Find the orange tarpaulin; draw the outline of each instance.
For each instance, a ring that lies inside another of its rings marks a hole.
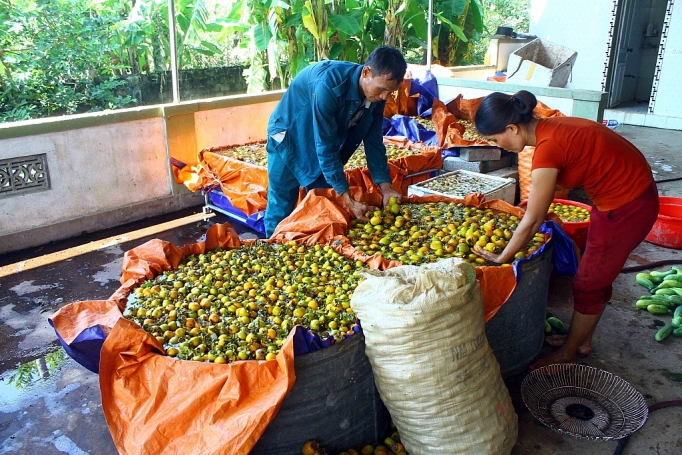
[[[171,163],[171,169],[174,177],[174,181],[178,184],[183,184],[194,179],[197,172],[196,166],[186,165],[179,166],[174,163]]]
[[[346,256],[358,259],[367,257],[350,245],[350,241],[345,235],[350,226],[351,215],[342,198],[336,196],[333,190],[311,190],[292,213],[278,225],[273,237],[298,241],[308,244],[323,243],[332,245]],[[516,282],[512,267],[490,266],[476,267],[477,276],[484,294],[485,321],[491,319],[514,291]],[[462,202],[467,205],[483,208],[490,208],[519,216],[525,211],[500,200],[486,201],[481,193],[471,193],[464,199],[457,199],[440,196],[412,196],[403,198],[403,203],[452,202]],[[351,192],[356,199],[378,207],[381,203],[381,196],[375,193],[362,195],[358,188],[352,188]],[[370,257],[375,268],[383,270],[402,264],[399,261],[387,261],[379,253]]]
[[[407,195],[408,186],[431,177],[427,174],[415,177],[408,177],[409,175],[429,170],[438,169],[442,169],[442,150],[438,147],[424,145],[423,143],[415,143],[411,142],[406,139],[392,138],[384,138],[385,144],[393,144],[405,147],[414,148],[423,150],[423,152],[417,155],[411,155],[397,159],[389,160],[389,166],[392,182],[395,189],[403,195]]]
[[[180,360],[165,356],[159,341],[134,323],[122,318],[121,310],[125,307],[127,296],[139,284],[163,271],[176,268],[182,258],[218,248],[236,248],[241,244],[236,233],[229,224],[216,224],[207,231],[205,241],[179,248],[165,241],[153,240],[127,252],[124,257],[124,268],[120,287],[109,300],[77,302],[64,307],[51,317],[53,325],[64,341],[70,345],[82,331],[94,326],[103,328],[107,336],[101,351],[99,375],[103,410],[115,444],[121,454],[197,453],[248,454],[277,412],[282,401],[295,382],[293,339],[293,330],[274,361],[240,361],[223,365]]]
[[[419,94],[410,95],[412,81],[410,72],[408,71],[398,89],[394,94],[387,99],[384,109],[383,116],[390,119],[394,115],[400,114],[401,115],[416,116]]]
[[[100,386],[104,413],[114,441],[121,454],[194,453],[248,454],[277,412],[286,395],[293,386],[295,378],[293,358],[293,330],[274,361],[242,361],[225,365],[177,360],[165,355],[157,340],[134,323],[120,318],[102,346],[100,366]]]
[[[122,316],[130,292],[145,281],[167,270],[174,270],[186,256],[207,252],[216,248],[237,248],[242,244],[230,224],[216,224],[207,231],[205,241],[178,247],[166,241],[152,240],[125,253],[120,287],[107,301],[89,301],[72,303],[59,310],[50,319],[63,341],[69,344],[82,332],[94,326],[102,327],[107,335],[100,353],[99,371],[103,410],[115,444],[120,453],[153,454],[164,452],[248,454],[275,415],[295,380],[293,338],[293,329],[274,361],[239,361],[224,365],[180,360],[165,356],[163,348],[156,338]],[[282,221],[270,241],[283,242],[293,239],[307,244],[322,243],[331,245],[344,256],[364,261],[372,268],[384,270],[401,264],[397,261],[390,261],[377,254],[368,256],[352,247],[345,234],[350,224],[350,211],[331,189],[310,191],[289,217]],[[511,267],[476,267],[476,273],[484,293],[485,321],[491,319],[513,291],[516,283]],[[524,214],[522,209],[497,200],[486,202],[480,192],[460,200],[437,196],[409,197],[405,202],[460,202],[482,208],[491,208],[518,215]],[[375,193],[363,194],[359,188],[352,187],[351,192],[356,199],[378,207],[381,203],[381,194]]]
[[[463,138],[465,127],[457,122],[458,119],[473,122],[478,108],[484,98],[466,99],[460,94],[446,105],[438,99],[434,100],[432,108],[432,119],[436,128],[437,137],[440,145],[444,148],[471,146],[489,146],[490,144],[484,140],[467,140]],[[538,101],[534,114],[536,118],[544,118],[558,116],[563,116],[562,112],[551,108]]]
[[[189,255],[205,253],[219,247],[224,249],[237,248],[242,245],[234,228],[226,223],[213,225],[207,232],[205,241],[178,247],[166,241],[152,240],[125,253],[120,287],[107,301],[85,301],[68,304],[50,317],[54,327],[64,342],[70,345],[82,333],[92,327],[101,327],[106,335],[99,357],[99,374],[103,411],[115,444],[121,454],[198,453],[240,455],[248,454],[277,413],[282,402],[295,383],[293,328],[274,361],[239,361],[228,364],[219,364],[179,360],[166,356],[158,340],[134,323],[121,317],[130,293],[140,284],[164,271],[176,269],[179,263]],[[357,257],[373,269],[387,264],[381,257]],[[267,242],[282,242],[287,240],[287,235],[278,235]],[[372,201],[381,199],[380,194],[366,195]]]
[[[249,216],[260,211],[265,210],[267,203],[268,176],[266,167],[253,164],[223,155],[217,152],[230,147],[215,147],[201,150],[198,157],[198,171],[196,178],[184,184],[192,191],[198,191],[209,188],[220,187],[222,191],[229,199],[232,205]]]
[[[229,147],[214,147],[200,151],[198,170],[191,179],[185,180],[185,185],[192,191],[198,191],[206,188],[219,187],[234,207],[249,215],[265,210],[267,203],[268,176],[266,167],[255,165],[217,153]],[[410,142],[405,139],[385,138],[384,143],[424,150],[422,154],[389,160],[389,170],[394,188],[402,194],[406,194],[408,185],[427,178],[428,174],[419,178],[406,179],[408,175],[430,169],[438,169],[442,167],[441,149]],[[363,188],[365,192],[380,192],[379,186],[374,183],[367,167],[349,169],[344,171],[349,185]]]
[[[390,175],[394,188],[403,195],[407,194],[408,185],[430,178],[428,174],[416,177],[408,177],[409,175],[429,170],[442,168],[442,153],[440,148],[412,142],[404,138],[384,137],[384,144],[421,150],[421,153],[394,159],[388,161]],[[374,183],[366,166],[344,170],[349,186],[357,186],[367,193],[380,192],[380,187]]]

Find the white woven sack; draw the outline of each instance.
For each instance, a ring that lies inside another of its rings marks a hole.
[[[517,418],[508,392],[500,375],[500,369],[485,336],[482,294],[472,266],[460,259],[453,258],[422,266],[400,266],[384,272],[370,271],[363,273],[364,280],[354,292],[351,307],[359,318],[366,340],[366,353],[371,363],[377,388],[394,421],[407,451],[412,455],[454,455],[458,454],[499,455],[510,454],[517,437]]]

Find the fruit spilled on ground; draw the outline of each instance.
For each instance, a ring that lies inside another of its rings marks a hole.
[[[367,444],[358,450],[351,448],[339,453],[339,455],[408,455],[403,445],[400,441],[400,434],[394,430],[390,437],[385,438],[383,442],[377,445]],[[302,449],[302,455],[324,455],[327,453],[314,439],[306,442]]]

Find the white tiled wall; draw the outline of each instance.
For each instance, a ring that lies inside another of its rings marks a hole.
[[[632,98],[643,101],[649,100],[653,83],[658,52],[657,48],[663,26],[663,20],[669,1],[677,3],[673,8],[654,109],[654,116],[638,112],[630,114],[634,121],[648,122],[649,126],[678,129],[682,120],[682,91],[680,87],[682,79],[682,0],[639,0],[635,5],[635,19],[633,25],[638,32],[633,38],[632,49],[640,54],[638,58],[633,58],[627,72],[636,78],[625,78],[626,90],[631,90]],[[614,0],[575,0],[571,1],[547,0],[531,0],[531,15],[530,32],[543,39],[549,40],[572,49],[578,52],[571,79],[566,87],[590,90],[600,90],[604,76],[603,71],[613,15]],[[650,21],[658,30],[659,38],[643,38]],[[649,49],[642,47],[647,44],[656,46]]]
[[[667,33],[660,74],[654,107],[654,114],[657,116],[674,117],[682,120],[682,90],[680,90],[680,83],[682,72],[682,1],[676,0],[670,20],[670,27]],[[677,124],[676,119],[670,124]]]
[[[606,53],[614,0],[574,0],[570,1],[550,0],[531,0],[530,33],[534,34],[544,40],[548,40],[576,51],[578,54],[567,88],[601,91],[604,66],[607,59]]]

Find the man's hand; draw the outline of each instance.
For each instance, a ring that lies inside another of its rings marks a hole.
[[[385,182],[380,184],[381,189],[382,193],[382,205],[385,207],[389,205],[389,201],[391,197],[395,197],[399,203],[402,197],[400,193],[394,189],[393,184],[389,182]]]
[[[355,217],[357,219],[361,221],[370,221],[365,215],[366,212],[371,211],[377,210],[377,208],[355,200],[350,196],[349,192],[342,193],[342,196],[344,201],[351,211]]]

